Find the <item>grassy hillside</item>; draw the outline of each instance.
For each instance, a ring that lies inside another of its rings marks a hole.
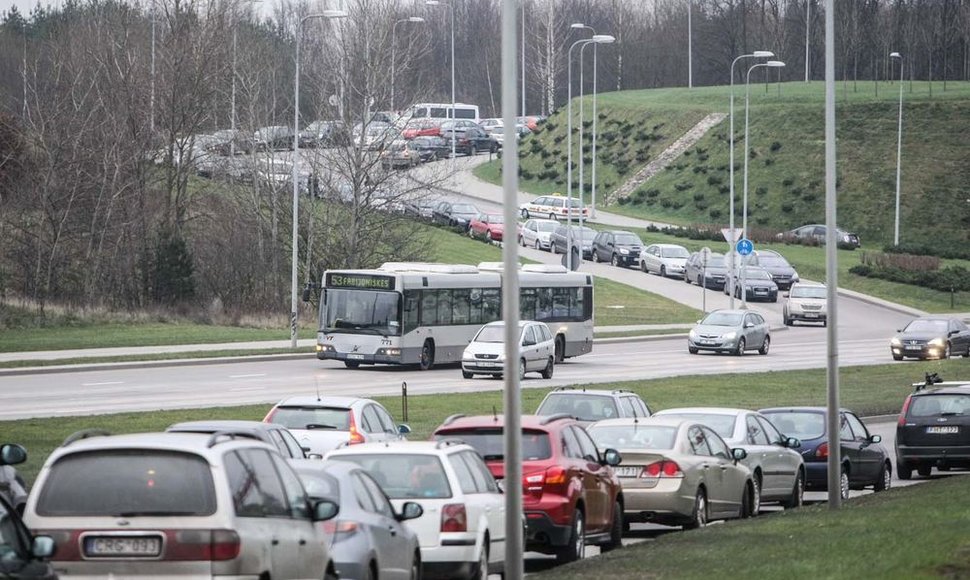
[[[970,140],[970,83],[949,83],[945,93],[939,83],[904,84],[901,202],[901,241],[960,245],[970,240]],[[823,83],[752,85],[750,106],[749,225],[783,229],[824,219],[824,87]],[[837,102],[839,221],[845,228],[858,232],[869,246],[891,242],[894,217],[898,84],[880,83],[877,96],[874,82],[838,85]],[[650,159],[708,112],[728,110],[728,87],[621,92],[600,96],[600,111],[609,116],[600,120],[598,192],[612,191],[623,178],[636,173],[640,142],[650,148],[641,158]],[[728,219],[728,122],[727,118],[680,158],[633,193],[629,201],[609,209],[624,214],[679,223],[726,223]],[[551,116],[552,129],[523,140],[522,163],[524,175],[537,172],[537,161],[547,151],[555,153],[565,114]],[[744,87],[736,87],[735,118],[737,212],[741,212],[744,118]],[[562,187],[555,179],[549,180],[549,168],[544,179],[523,179],[522,189],[543,192]],[[624,129],[626,125],[609,124],[615,118],[634,126],[611,142],[605,136],[610,127]],[[496,167],[483,166],[478,174],[485,179],[497,179]],[[634,158],[626,173],[618,176],[618,154],[622,162]],[[565,161],[555,168],[565,173]]]

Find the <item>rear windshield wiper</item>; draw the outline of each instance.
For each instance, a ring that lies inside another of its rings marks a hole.
[[[305,428],[309,430],[318,429],[328,429],[335,430],[338,428],[334,425],[315,423],[305,424]]]
[[[199,513],[194,511],[183,511],[161,510],[146,510],[142,511],[127,511],[114,514],[111,517],[127,517],[156,516],[190,516],[199,515]]]
[[[962,412],[942,412],[938,415],[943,417],[948,416],[959,416],[965,414]]]
[[[483,456],[483,460],[489,461],[490,460],[499,460],[504,458],[504,454],[488,454],[490,455],[485,455]]]

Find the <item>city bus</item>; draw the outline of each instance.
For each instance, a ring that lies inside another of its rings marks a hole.
[[[453,112],[451,103],[419,103],[412,106],[410,110],[410,119],[436,119],[440,120],[453,119],[463,119],[473,121],[477,123],[481,120],[479,114],[479,106],[461,103],[455,103]]]
[[[348,368],[356,368],[363,364],[414,364],[427,371],[435,364],[459,362],[465,348],[482,325],[502,318],[501,263],[482,263],[477,266],[415,263],[385,263],[380,268],[365,270],[333,270],[325,272],[321,291],[316,351],[319,359],[342,360]],[[591,352],[593,336],[593,284],[591,275],[568,271],[560,265],[531,264],[520,266],[520,319],[545,322],[555,334],[556,362]]]

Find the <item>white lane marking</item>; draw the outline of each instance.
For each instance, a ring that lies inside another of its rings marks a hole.
[[[234,379],[241,378],[248,378],[261,377],[266,376],[266,373],[256,373],[254,374],[231,375],[228,377]]]
[[[111,385],[115,385],[124,384],[124,381],[108,381],[104,382],[98,382],[86,383],[82,383],[82,386],[96,386]]]
[[[230,387],[230,391],[260,391],[266,388],[263,386],[241,386],[237,387]]]

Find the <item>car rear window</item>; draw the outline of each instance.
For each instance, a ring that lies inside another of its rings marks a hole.
[[[540,415],[548,415],[564,413],[583,421],[595,421],[620,417],[613,397],[602,395],[582,395],[550,394],[541,404],[536,413]]]
[[[274,423],[282,425],[289,429],[330,429],[346,431],[350,426],[350,409],[333,407],[279,407],[268,419]]]
[[[503,429],[484,429],[452,430],[434,435],[436,440],[457,438],[471,446],[487,461],[501,460],[504,456],[504,444]],[[523,429],[521,448],[521,456],[523,461],[531,461],[549,459],[552,454],[548,433],[536,430]]]
[[[731,415],[704,413],[660,413],[659,416],[684,419],[694,421],[710,428],[723,438],[729,438],[733,436],[736,416]]]
[[[970,395],[960,394],[936,394],[934,395],[925,395],[913,398],[909,410],[909,417],[953,416],[970,415]]]
[[[208,462],[200,456],[182,452],[145,449],[125,449],[77,453],[65,456],[53,464],[39,496],[36,511],[40,516],[109,516],[113,517],[160,516],[204,516],[213,514],[216,509],[215,491]]]
[[[329,457],[334,460],[356,463],[369,473],[391,499],[408,499],[419,498],[436,499],[453,497],[448,479],[440,459],[435,455],[407,453],[381,454],[369,454],[342,454]]]
[[[825,435],[825,414],[814,412],[771,412],[761,413],[770,419],[773,425],[786,436],[806,440],[816,439]]]
[[[647,426],[635,425],[605,425],[591,427],[587,430],[599,449],[609,448],[622,449],[673,449],[677,428],[665,426]]]

